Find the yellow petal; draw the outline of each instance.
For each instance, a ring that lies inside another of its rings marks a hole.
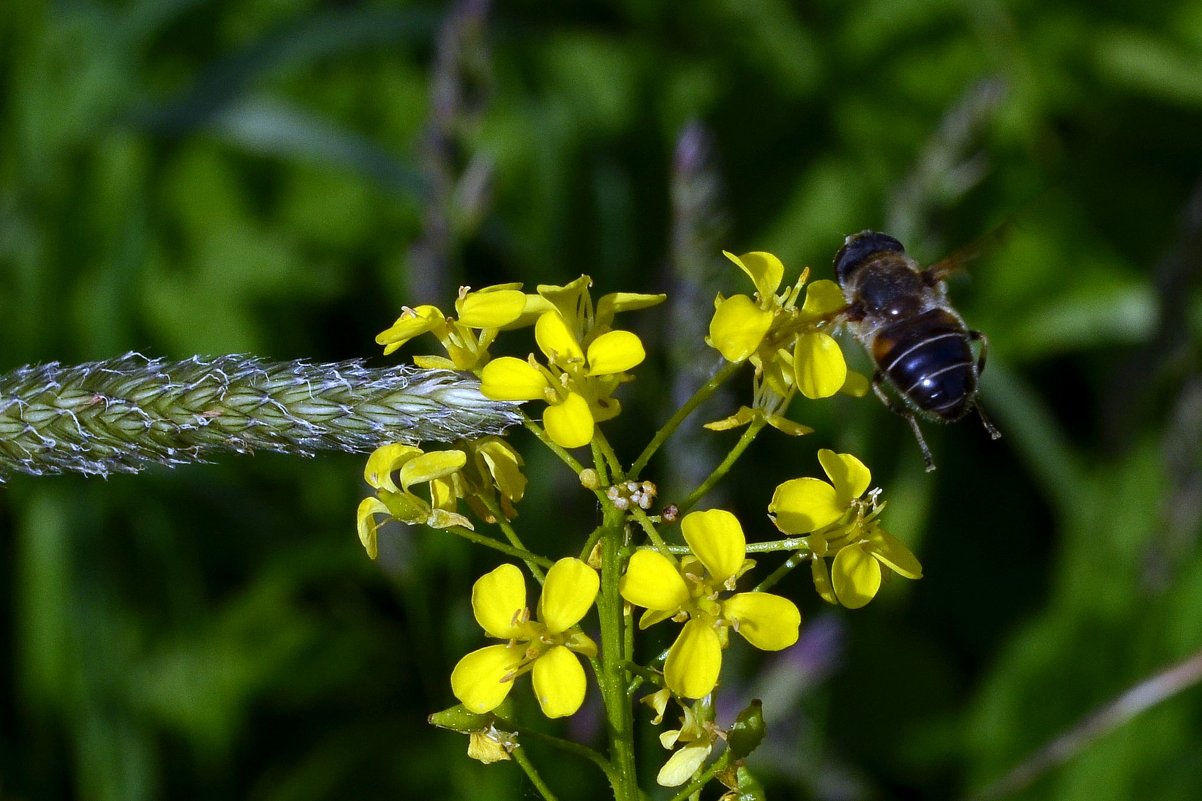
[[[653,726],[658,726],[663,720],[671,694],[670,690],[663,688],[650,695],[645,696],[640,699],[640,702],[648,705],[654,710],[655,714],[651,722]]]
[[[922,567],[918,560],[902,541],[888,532],[878,527],[867,537],[863,547],[874,557],[902,577],[909,579],[918,579],[922,577]]]
[[[645,351],[638,336],[629,331],[615,330],[604,333],[589,344],[587,357],[588,375],[612,375],[626,371],[641,363],[645,358]]]
[[[814,431],[811,427],[804,425],[775,414],[769,414],[767,418],[768,423],[774,428],[789,436],[800,436],[808,434]]]
[[[519,625],[521,615],[526,606],[526,591],[524,578],[519,568],[506,562],[475,581],[472,593],[472,605],[475,619],[489,635],[502,639],[509,639],[519,636],[521,629]]]
[[[548,386],[546,375],[540,370],[526,361],[512,357],[500,357],[487,363],[482,370],[480,391],[485,397],[495,400],[530,400],[542,398]]]
[[[640,630],[644,630],[675,615],[678,611],[678,607],[670,610],[660,610],[646,609],[640,617],[638,626]]]
[[[653,549],[637,550],[630,558],[626,572],[620,580],[619,590],[622,597],[631,604],[660,612],[674,612],[689,599],[689,589],[677,568],[668,558]]]
[[[843,309],[846,303],[842,289],[834,281],[824,279],[811,282],[806,288],[806,296],[802,307],[801,320],[815,320],[833,315]]]
[[[782,532],[790,534],[806,534],[836,521],[843,515],[847,507],[839,503],[839,499],[834,487],[826,482],[816,478],[804,477],[786,481],[777,487],[768,508],[769,512],[775,516],[774,523]]]
[[[565,366],[572,362],[581,362],[585,357],[574,335],[560,314],[553,311],[540,316],[535,326],[535,339],[540,349],[548,360],[561,366]]]
[[[567,319],[577,319],[578,314],[585,304],[586,297],[592,284],[592,278],[586,275],[582,275],[568,284],[562,286],[541,284],[536,287],[537,294],[550,303]]]
[[[850,609],[859,609],[872,600],[880,589],[882,577],[880,563],[858,545],[851,545],[840,550],[834,558],[832,568],[832,584],[835,594],[842,605]]]
[[[845,360],[837,342],[830,336],[822,332],[812,332],[801,335],[798,339],[794,351],[794,370],[798,388],[807,398],[818,399],[832,396],[844,385],[847,373]]]
[[[707,423],[703,426],[707,429],[718,431],[727,430],[747,425],[759,415],[763,413],[742,405],[735,414],[721,420]]]
[[[778,651],[793,645],[798,640],[801,618],[799,610],[792,601],[777,595],[761,592],[738,593],[722,603],[723,616],[735,624],[735,630],[756,648],[768,651]]]
[[[415,365],[424,369],[444,369],[453,370],[458,369],[457,365],[452,360],[442,356],[426,355],[413,356],[412,360]]]
[[[431,330],[444,320],[442,313],[433,305],[422,305],[410,310],[406,310],[394,323],[390,328],[380,333],[374,340],[379,344],[385,346],[385,355],[390,354],[414,337]]]
[[[599,588],[599,578],[596,570],[577,558],[565,558],[559,560],[548,570],[539,603],[538,620],[546,626],[549,633],[556,634],[562,632],[579,622],[593,604]]]
[[[681,522],[683,536],[692,551],[701,561],[717,584],[721,584],[736,574],[743,564],[745,556],[745,536],[737,518],[729,512],[720,508],[706,511],[688,513]]]
[[[496,486],[501,493],[515,503],[522,500],[527,483],[527,479],[521,471],[522,461],[520,455],[506,442],[497,438],[489,438],[479,444],[477,451],[484,462]]]
[[[818,595],[829,604],[836,605],[838,601],[833,589],[825,559],[815,556],[811,561],[812,578]]]
[[[492,645],[467,654],[457,663],[451,675],[452,692],[468,710],[479,714],[491,711],[502,703],[513,685],[513,673],[520,664],[524,656],[524,645]]]
[[[587,402],[579,395],[572,392],[560,403],[548,406],[544,413],[543,421],[546,432],[555,443],[565,448],[574,448],[588,444],[592,439],[594,431],[594,420]]]
[[[496,289],[487,288],[474,292],[469,292],[461,298],[455,304],[459,322],[468,327],[475,328],[498,328],[512,323],[522,314],[526,301],[526,295],[518,289]]]
[[[839,389],[840,393],[857,398],[864,397],[870,389],[870,381],[866,376],[856,371],[849,370],[843,386]]]
[[[770,328],[774,317],[774,312],[759,308],[747,295],[736,295],[721,301],[710,321],[708,343],[720,352],[727,361],[740,362],[754,353]]]
[[[585,696],[586,677],[578,657],[564,646],[556,646],[539,657],[533,666],[532,677],[536,697],[544,714],[549,718],[557,718],[574,714],[580,707]]]
[[[431,511],[430,505],[425,501],[412,493],[399,491],[391,492],[381,489],[378,496],[393,517],[407,524],[417,524],[425,522]]]
[[[490,731],[486,730],[469,731],[469,743],[467,751],[468,757],[486,764],[493,764],[497,762],[511,760],[509,747]]]
[[[753,281],[760,298],[761,303],[766,303],[769,298],[775,295],[783,277],[784,269],[783,265],[775,255],[765,252],[751,252],[736,256],[723,250],[724,255],[743,270]]]
[[[716,685],[721,666],[721,647],[718,635],[710,625],[702,621],[691,619],[686,623],[677,639],[671,647],[664,666],[665,679],[667,686],[679,695],[688,698],[700,698],[711,692]]]
[[[563,641],[564,646],[576,653],[591,658],[596,657],[598,652],[596,643],[590,638],[577,629],[568,634]]]
[[[600,298],[597,304],[595,318],[595,325],[599,328],[606,328],[610,326],[613,320],[615,313],[648,308],[663,302],[666,298],[666,294],[647,294],[623,292],[607,293]]]
[[[711,751],[712,745],[709,741],[699,741],[685,745],[673,753],[658,773],[656,781],[660,786],[669,787],[677,787],[688,781],[701,767]]]
[[[357,531],[362,544],[367,554],[372,560],[378,556],[377,539],[377,533],[379,525],[375,519],[375,515],[390,515],[389,511],[385,504],[376,497],[370,497],[362,500],[357,509]]]
[[[466,454],[460,450],[447,450],[426,453],[409,460],[400,468],[399,475],[402,487],[407,490],[414,484],[422,483],[449,475],[461,469],[466,463]]]
[[[443,509],[432,509],[427,517],[423,522],[429,527],[438,530],[446,529],[455,526],[463,527],[470,530],[474,530],[473,524],[467,518],[456,512]]]
[[[850,453],[836,453],[829,449],[819,449],[818,458],[824,470],[833,483],[838,499],[837,503],[846,509],[852,500],[860,497],[868,488],[871,483],[871,472],[860,460]]]
[[[394,493],[400,491],[391,478],[391,473],[396,470],[406,462],[422,453],[420,448],[410,445],[398,443],[392,443],[380,447],[373,451],[366,463],[364,473],[364,480],[372,487],[376,489],[384,489]]]

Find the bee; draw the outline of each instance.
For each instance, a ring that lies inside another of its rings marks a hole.
[[[883,233],[864,231],[848,236],[834,259],[835,274],[847,304],[840,318],[863,345],[876,366],[872,381],[873,391],[887,407],[907,420],[918,442],[928,472],[936,468],[916,416],[939,422],[954,422],[975,411],[993,440],[1002,436],[983,411],[978,398],[979,378],[985,367],[988,343],[984,333],[970,329],[948,300],[944,278],[953,266],[950,259],[923,269],[906,251],[898,240]],[[886,394],[881,385],[888,384],[900,399],[900,403]],[[980,342],[980,356],[974,358],[971,343]]]

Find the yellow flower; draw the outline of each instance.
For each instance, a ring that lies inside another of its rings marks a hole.
[[[785,534],[804,535],[810,552],[812,574],[816,589],[824,600],[854,609],[862,607],[874,598],[889,575],[882,567],[905,578],[918,579],[923,574],[920,563],[903,543],[880,526],[878,517],[885,505],[875,503],[876,490],[866,499],[861,498],[871,483],[871,472],[857,457],[824,449],[818,452],[819,461],[831,482],[806,477],[790,480],[778,486],[768,507],[774,523]],[[829,570],[825,560],[833,558]]]
[[[364,499],[357,509],[357,528],[360,539],[369,556],[374,559],[378,553],[376,516],[387,515],[407,524],[424,524],[434,528],[447,528],[457,525],[472,529],[470,521],[456,511],[456,501],[463,494],[456,480],[468,457],[463,451],[455,449],[426,453],[416,446],[396,443],[380,447],[370,455],[365,466],[364,479],[376,492],[376,497]],[[422,483],[429,485],[430,501],[415,494],[411,488]],[[394,473],[399,477],[400,487],[393,478]]]
[[[828,449],[818,451],[818,458],[831,483],[815,478],[806,477],[788,480],[777,487],[768,508],[778,529],[787,534],[807,534],[835,522],[851,508],[852,502],[860,497],[868,488],[871,482],[871,474],[867,467],[852,454],[838,454]]]
[[[447,353],[447,357],[431,356],[416,356],[413,361],[421,367],[462,370],[475,370],[489,360],[488,349],[500,329],[521,324],[522,318],[528,314],[529,296],[522,292],[518,283],[486,287],[474,292],[466,287],[461,288],[455,304],[457,319],[444,316],[440,310],[430,305],[406,308],[393,325],[376,337],[376,342],[385,347],[385,355],[390,354],[418,335],[429,332],[437,337]]]
[[[779,651],[797,642],[801,614],[789,599],[763,592],[727,594],[738,578],[755,564],[745,557],[745,538],[736,517],[723,509],[689,513],[682,521],[682,533],[692,552],[678,565],[655,550],[639,550],[633,555],[619,585],[622,598],[647,610],[640,619],[640,629],[670,617],[685,624],[670,650],[664,667],[666,685],[675,693],[686,698],[700,698],[713,690],[719,678],[722,650],[728,646],[728,633],[731,628],[758,649]]]
[[[460,526],[471,529],[472,523],[458,511],[458,501],[463,498],[482,521],[497,522],[490,508],[496,505],[507,520],[516,517],[515,504],[523,498],[527,480],[521,471],[522,461],[514,448],[498,437],[486,437],[453,449],[426,453],[416,446],[398,443],[381,446],[370,455],[365,466],[364,480],[377,494],[361,501],[357,513],[357,530],[364,548],[373,560],[378,555],[378,517],[389,517],[407,524],[423,524],[438,529]],[[429,485],[429,500],[416,494],[412,488],[423,483]]]
[[[695,775],[711,752],[718,733],[711,719],[704,719],[691,705],[682,705],[683,714],[680,728],[665,730],[659,736],[660,743],[667,750],[680,746],[669,758],[657,774],[657,782],[660,786],[673,787],[682,785]]]
[[[549,438],[562,447],[571,448],[587,445],[593,438],[596,423],[613,418],[620,410],[620,404],[611,396],[620,384],[629,379],[628,371],[646,359],[640,338],[628,331],[609,328],[616,311],[645,307],[662,301],[664,296],[617,293],[603,296],[594,313],[588,289],[591,279],[584,276],[566,286],[538,286],[540,304],[530,300],[526,308],[545,308],[535,322],[535,340],[547,363],[501,356],[485,365],[481,374],[481,393],[495,400],[544,400],[549,404],[542,419]]]
[[[475,618],[488,635],[508,642],[470,652],[459,661],[451,675],[452,691],[468,710],[478,713],[491,712],[506,698],[517,676],[532,671],[535,693],[543,713],[552,718],[570,715],[579,709],[585,694],[585,673],[576,655],[596,656],[596,644],[582,632],[577,624],[594,602],[600,584],[596,571],[577,558],[565,558],[555,563],[548,571],[538,607],[538,620],[532,619],[526,603],[525,581],[518,567],[505,563],[479,579],[473,587],[472,605]]]
[[[861,395],[867,383],[857,374],[849,372],[838,344],[825,330],[845,304],[841,289],[833,281],[821,280],[808,284],[800,308],[798,302],[809,271],[805,269],[794,285],[778,293],[785,269],[777,257],[767,252],[753,252],[737,256],[724,251],[725,256],[747,274],[756,288],[755,297],[740,295],[717,298],[707,341],[730,362],[750,361],[755,367],[753,408],[712,424],[711,428],[722,429],[748,424],[759,413],[775,427],[794,436],[810,430],[787,422],[781,415],[796,391],[813,400],[828,397],[840,391]]]

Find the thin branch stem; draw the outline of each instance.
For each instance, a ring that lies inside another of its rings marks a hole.
[[[641,454],[633,463],[627,475],[631,478],[637,478],[657,451],[688,416],[702,403],[707,399],[742,366],[742,362],[727,362],[679,408],[657,432]]]
[[[529,565],[535,565],[548,568],[552,566],[553,562],[545,557],[539,556],[521,548],[506,544],[474,531],[460,526],[452,526],[444,530],[470,542],[484,546],[524,561]]]
[[[560,458],[575,474],[579,475],[584,468],[568,451],[550,439],[543,428],[536,423],[527,415],[523,414],[523,425],[540,440],[543,444]]]
[[[544,733],[539,730],[520,726],[506,719],[497,716],[496,720],[498,728],[516,732],[521,739],[533,740],[574,756],[582,758],[596,765],[607,777],[611,777],[612,769],[605,757],[593,749],[575,742]]]
[[[601,461],[598,455],[602,456],[609,469],[609,473],[612,478],[604,483],[616,483],[623,478],[620,460],[605,436],[597,429],[592,442],[594,449],[594,460],[600,467]]]
[[[685,499],[676,505],[682,513],[687,511],[724,477],[754,440],[758,434],[766,424],[766,418],[758,416],[750,422],[738,441],[722,461],[700,485]]]
[[[513,547],[525,553],[530,553],[515,530],[506,517],[496,500],[482,494],[477,497],[493,516],[497,525]],[[545,575],[540,566],[541,563],[530,559],[525,559],[526,565],[541,586],[545,580]]]
[[[655,549],[675,563],[672,547],[666,543],[647,514],[642,508],[632,505],[631,513],[635,520],[654,545]],[[684,552],[689,552],[686,545]]]
[[[756,592],[765,591],[769,589],[790,573],[797,567],[812,557],[812,553],[807,551],[794,553],[781,565],[757,585],[752,590]]]
[[[527,759],[523,749],[520,747],[513,750],[511,754],[514,760],[524,772],[529,780],[545,801],[557,801],[557,798],[542,779],[540,775],[528,758]]]

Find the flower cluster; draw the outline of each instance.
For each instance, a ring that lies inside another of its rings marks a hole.
[[[798,477],[777,485],[768,509],[773,524],[790,538],[756,545],[757,553],[784,552],[791,557],[756,588],[739,591],[738,585],[754,566],[739,519],[721,508],[684,514],[731,466],[765,423],[794,436],[811,430],[782,416],[795,394],[818,400],[840,392],[863,395],[868,380],[848,370],[839,346],[828,331],[845,305],[841,290],[831,281],[806,282],[808,271],[782,291],[784,267],[773,254],[755,252],[729,257],[755,284],[755,295],[718,296],[706,341],[734,365],[748,361],[755,367],[753,405],[714,425],[718,429],[754,423],[728,457],[696,491],[659,510],[656,483],[642,476],[660,445],[719,382],[711,381],[672,418],[628,469],[608,443],[599,438],[591,468],[563,450],[593,443],[598,425],[620,413],[616,391],[647,356],[636,334],[613,327],[617,312],[647,308],[665,300],[663,295],[612,292],[593,302],[587,275],[563,286],[541,285],[528,294],[517,283],[460,291],[452,317],[429,305],[408,309],[377,340],[388,354],[421,333],[434,334],[448,355],[415,357],[418,366],[472,371],[480,378],[480,393],[495,401],[542,401],[543,437],[601,506],[603,522],[584,540],[580,558],[551,559],[528,550],[510,523],[527,487],[520,456],[502,438],[490,437],[431,453],[411,444],[387,444],[370,455],[363,475],[374,494],[359,505],[358,533],[369,556],[376,557],[378,519],[387,518],[443,529],[523,560],[543,586],[533,614],[527,602],[526,576],[517,564],[500,564],[472,585],[472,614],[492,643],[462,656],[450,674],[451,691],[461,704],[432,716],[433,723],[470,735],[469,755],[483,762],[526,759],[503,705],[518,678],[529,672],[538,705],[548,718],[566,717],[579,711],[586,696],[586,661],[596,675],[611,735],[611,757],[598,757],[620,798],[635,794],[617,785],[635,781],[630,703],[638,686],[650,680],[658,689],[644,699],[655,711],[654,726],[662,725],[669,702],[682,708],[679,727],[662,730],[659,742],[672,752],[656,777],[659,785],[676,787],[700,777],[719,740],[726,746],[710,771],[733,792],[756,797],[755,780],[744,761],[764,736],[763,712],[755,701],[726,729],[716,724],[716,694],[732,632],[760,650],[778,652],[798,641],[802,615],[794,601],[766,590],[808,558],[816,590],[826,601],[854,609],[868,604],[893,572],[911,580],[922,576],[918,560],[879,523],[883,507],[868,468],[853,455],[821,449],[817,456],[827,478]],[[639,630],[670,620],[681,626],[661,660],[637,664],[629,609],[640,606]],[[492,357],[490,351],[500,331],[532,326],[537,355]],[[581,626],[595,602],[599,606],[602,650]],[[467,514],[496,526],[498,543],[474,529]],[[678,523],[685,546],[667,544],[665,530]],[[631,532],[642,528],[647,542],[632,541]],[[724,381],[737,369],[731,365],[717,376]]]
[[[655,550],[641,550],[633,554],[620,584],[620,593],[627,602],[646,609],[638,625],[643,629],[668,618],[685,624],[669,651],[664,666],[664,680],[671,691],[686,698],[699,698],[711,692],[718,682],[723,650],[728,646],[731,628],[758,649],[776,651],[796,643],[801,619],[797,607],[786,598],[763,592],[730,593],[739,577],[754,566],[754,561],[745,558],[746,540],[737,518],[727,511],[718,509],[687,514],[681,522],[683,536],[691,551],[679,564]]]
[[[519,567],[505,563],[479,579],[472,588],[472,607],[476,620],[488,635],[508,642],[484,647],[463,657],[451,673],[452,692],[472,713],[490,712],[502,703],[519,675],[531,671],[536,697],[545,715],[552,718],[574,714],[583,702],[586,687],[585,674],[576,654],[595,658],[597,646],[577,625],[594,602],[600,584],[597,571],[578,559],[566,558],[555,563],[548,571],[538,607],[538,620],[532,619],[526,600],[525,582]]]
[[[481,377],[481,392],[491,400],[543,400],[548,404],[543,420],[548,436],[557,444],[569,449],[590,443],[596,423],[615,417],[621,406],[612,395],[620,384],[630,379],[628,371],[645,360],[645,350],[635,333],[612,328],[616,312],[647,308],[665,300],[664,294],[612,293],[601,297],[594,307],[589,289],[593,280],[584,275],[567,285],[539,285],[535,294],[523,293],[518,283],[486,287],[475,292],[463,287],[455,304],[457,317],[449,317],[430,304],[406,309],[391,327],[377,336],[377,343],[385,346],[386,355],[423,333],[435,334],[448,356],[415,356],[417,366],[475,371]],[[511,357],[491,358],[489,349],[500,331],[534,325],[535,340],[545,362]]]
[[[743,407],[733,416],[709,425],[717,430],[746,424],[761,413],[771,425],[790,435],[809,433],[810,429],[783,418],[780,414],[796,390],[809,399],[827,398],[841,391],[858,396],[867,392],[867,380],[860,374],[849,371],[837,341],[823,329],[845,305],[841,289],[831,280],[818,280],[805,287],[805,297],[800,308],[796,305],[809,273],[804,270],[794,285],[779,292],[784,273],[783,263],[772,253],[752,252],[737,256],[724,251],[724,255],[746,273],[756,288],[755,298],[740,294],[729,297],[717,296],[707,342],[731,362],[751,361],[756,377],[754,409]]]
[[[457,526],[473,529],[469,519],[458,512],[458,500],[464,500],[480,519],[494,523],[493,508],[498,508],[508,520],[516,516],[514,505],[523,497],[527,481],[521,470],[522,460],[510,444],[497,437],[485,437],[457,448],[427,453],[416,446],[398,443],[384,445],[369,455],[363,477],[376,494],[359,503],[357,526],[360,539],[370,558],[377,557],[378,515],[410,524],[424,524],[437,530]],[[428,488],[428,499],[414,492],[414,488],[424,483]]]
[[[815,587],[824,600],[853,609],[863,607],[874,598],[891,572],[909,579],[921,578],[922,570],[918,561],[901,541],[881,527],[878,518],[885,505],[876,503],[876,492],[862,498],[871,483],[871,472],[854,455],[821,449],[818,458],[830,482],[808,477],[793,479],[778,486],[769,505],[769,511],[776,527],[786,534],[803,535],[809,551]],[[826,561],[833,560],[829,570]]]
[[[588,444],[593,439],[595,424],[612,418],[620,412],[620,404],[612,395],[619,385],[630,378],[627,372],[646,358],[641,341],[633,332],[611,328],[614,316],[619,311],[645,308],[662,302],[665,296],[617,292],[603,296],[594,309],[589,289],[591,278],[583,276],[566,286],[539,285],[538,296],[546,308],[535,321],[535,340],[546,362],[538,362],[532,354],[526,360],[500,356],[483,367],[481,392],[494,400],[545,400],[548,404],[542,420],[548,436],[561,447],[572,448]]]

